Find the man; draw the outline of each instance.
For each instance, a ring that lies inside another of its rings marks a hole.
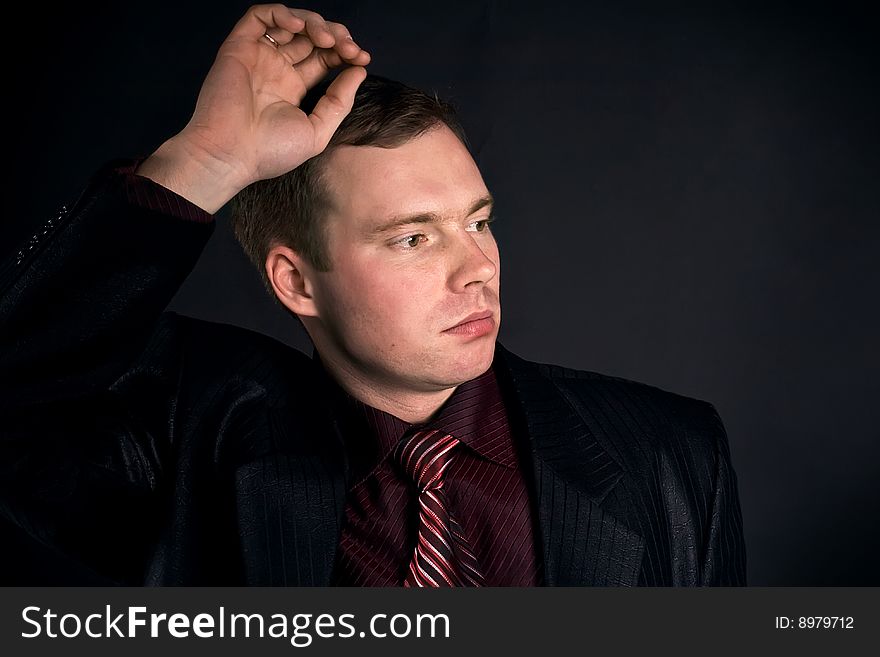
[[[2,276],[2,490],[6,579],[33,583],[40,578],[69,583],[429,586],[630,585],[735,585],[745,583],[745,559],[735,478],[721,421],[711,405],[623,379],[527,362],[496,342],[500,320],[500,258],[491,229],[492,199],[447,105],[380,77],[364,81],[369,55],[354,43],[345,27],[306,11],[265,4],[251,8],[224,42],[202,88],[191,123],[143,162],[116,163],[102,172],[72,207],[51,220],[4,268]],[[236,196],[235,232],[278,301],[301,320],[316,346],[313,359],[251,332],[162,312],[196,260],[212,229],[212,214]],[[316,84],[337,66],[345,67],[325,90]]]

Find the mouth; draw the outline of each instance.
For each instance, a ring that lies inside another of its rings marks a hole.
[[[495,326],[495,322],[493,318],[493,312],[489,310],[472,313],[455,325],[443,331],[444,333],[451,334],[473,336],[485,335],[493,330]]]

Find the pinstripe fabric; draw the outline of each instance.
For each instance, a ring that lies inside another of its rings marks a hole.
[[[125,177],[125,185],[124,189],[130,203],[151,209],[160,213],[177,217],[198,223],[212,223],[214,217],[185,199],[157,185],[150,180],[141,176],[132,174],[145,158],[141,158],[118,168],[118,172]]]
[[[606,375],[525,361],[500,346],[497,353],[508,366],[498,372],[519,400],[517,417],[532,440],[547,585],[639,586],[697,586],[746,585],[745,545],[735,475],[731,466],[727,436],[716,410],[708,403],[667,392],[651,386]]]

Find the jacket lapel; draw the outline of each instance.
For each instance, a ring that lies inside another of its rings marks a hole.
[[[644,550],[644,540],[602,507],[603,501],[623,475],[621,468],[596,438],[601,430],[588,411],[578,414],[561,391],[548,376],[551,366],[538,365],[521,359],[497,343],[496,361],[506,366],[498,368],[500,381],[505,381],[516,403],[511,404],[511,422],[529,437],[537,501],[536,505],[543,559],[545,584],[549,586],[633,586],[637,584]]]

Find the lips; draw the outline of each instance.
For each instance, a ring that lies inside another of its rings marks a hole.
[[[461,320],[455,325],[445,330],[451,330],[471,322],[492,317],[493,312],[489,310],[484,311],[475,312]]]

